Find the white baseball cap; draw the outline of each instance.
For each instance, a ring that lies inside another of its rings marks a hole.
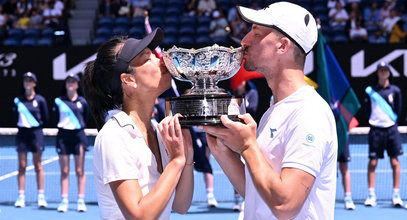
[[[306,53],[310,52],[317,41],[318,35],[317,25],[315,19],[308,10],[298,5],[287,2],[276,2],[263,9],[256,10],[240,6],[236,7],[242,19],[247,22],[260,25],[274,28],[289,38]]]

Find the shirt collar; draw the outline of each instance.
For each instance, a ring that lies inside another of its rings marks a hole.
[[[134,137],[143,137],[142,133],[141,132],[130,117],[124,112],[120,110],[116,109],[114,110],[109,110],[107,115],[105,119],[105,121],[112,120],[114,120],[118,125],[120,127],[126,131],[131,135]]]

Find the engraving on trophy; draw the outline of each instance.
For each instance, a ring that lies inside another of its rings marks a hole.
[[[179,97],[166,98],[166,115],[178,113],[184,116],[180,121],[181,125],[216,125],[221,123],[219,119],[221,115],[226,115],[237,120],[237,115],[245,113],[245,102],[244,97],[237,97],[229,94],[223,89],[216,86],[219,81],[228,79],[237,73],[241,65],[243,56],[241,48],[230,48],[219,46],[215,45],[198,49],[192,49],[178,48],[174,46],[167,51],[164,51],[164,61],[167,68],[173,77],[179,80],[191,82],[192,87]]]

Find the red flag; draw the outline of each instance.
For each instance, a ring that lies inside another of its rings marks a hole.
[[[242,82],[247,81],[253,79],[260,78],[264,78],[264,77],[261,73],[254,71],[248,71],[244,68],[244,64],[245,60],[243,60],[242,64],[239,70],[230,80],[230,85],[232,90],[235,90]]]

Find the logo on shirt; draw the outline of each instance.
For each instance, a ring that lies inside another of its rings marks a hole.
[[[274,136],[274,132],[275,132],[278,130],[274,128],[270,128],[270,137],[273,138]]]
[[[310,143],[314,142],[315,139],[313,135],[312,134],[308,134],[307,136],[306,134],[306,141]]]

